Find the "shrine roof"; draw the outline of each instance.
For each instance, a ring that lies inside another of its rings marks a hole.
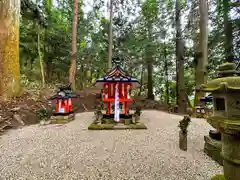
[[[205,102],[211,102],[213,98],[212,94],[209,95],[205,97],[201,97],[200,100],[200,101]]]
[[[140,84],[138,80],[136,78],[126,75],[126,74],[123,70],[118,64],[116,67],[111,70],[101,78],[98,78],[95,83],[96,85],[96,83],[113,82],[132,83],[138,83]]]

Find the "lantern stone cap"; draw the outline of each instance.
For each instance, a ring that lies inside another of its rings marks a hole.
[[[236,68],[236,64],[230,62],[226,62],[222,64],[218,67],[218,71],[232,70],[235,70]]]
[[[210,81],[206,84],[202,84],[197,90],[207,92],[212,92],[216,91],[220,92],[235,91],[240,91],[240,76],[237,76],[238,72],[236,70],[236,65],[233,63],[228,63],[228,62],[223,64],[218,67],[218,78],[215,79]]]
[[[230,77],[218,78],[208,82],[207,84],[202,84],[199,89],[201,91],[208,92],[212,92],[216,91],[225,92],[229,90],[232,91],[240,91],[240,77],[238,76],[232,76],[234,77]]]

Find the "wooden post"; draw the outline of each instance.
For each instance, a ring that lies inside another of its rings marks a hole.
[[[190,122],[191,121],[189,116],[184,116],[183,121],[182,119],[179,123],[180,130],[179,133],[179,148],[184,151],[187,151],[187,128]]]
[[[184,151],[187,151],[187,131],[185,132],[184,133],[181,129],[179,132],[179,148]]]

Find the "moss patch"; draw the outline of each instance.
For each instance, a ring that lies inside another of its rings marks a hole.
[[[134,124],[126,125],[121,123],[109,124],[97,124],[93,123],[89,125],[88,129],[91,130],[115,130],[130,129],[147,129],[147,127],[142,123],[138,124]]]
[[[217,174],[217,175],[211,178],[211,180],[226,180],[223,174]]]

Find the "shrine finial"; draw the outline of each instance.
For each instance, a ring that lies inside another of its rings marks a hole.
[[[112,60],[114,66],[121,66],[122,62],[122,60],[118,57],[114,58]]]

